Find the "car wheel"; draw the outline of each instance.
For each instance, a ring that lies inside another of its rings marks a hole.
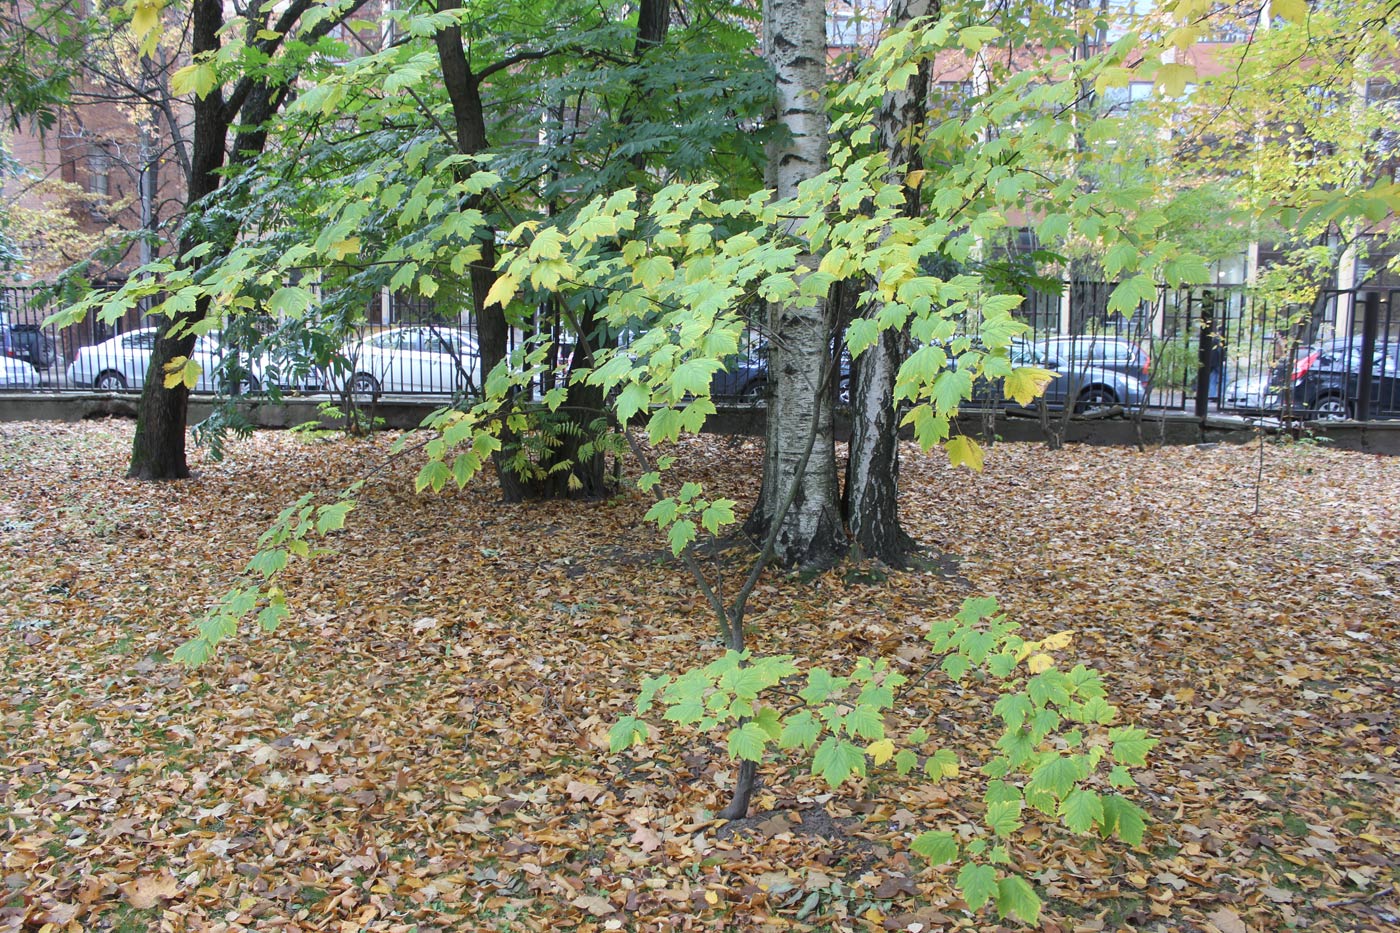
[[[1111,407],[1119,404],[1115,393],[1110,389],[1104,386],[1090,386],[1083,390],[1076,404],[1076,411],[1082,413]]]
[[[99,373],[94,382],[94,387],[99,390],[113,391],[127,388],[127,380],[121,373],[109,370]]]
[[[349,383],[349,393],[359,403],[372,403],[377,401],[381,390],[378,381],[370,374],[361,372],[353,375]]]
[[[740,400],[748,402],[757,402],[765,400],[768,394],[768,388],[766,380],[759,379],[751,382],[745,386],[743,391],[740,395]]]
[[[837,400],[840,405],[847,406],[851,405],[851,384],[849,376],[842,375],[839,380],[837,391]]]
[[[1319,420],[1347,420],[1350,416],[1350,406],[1346,400],[1339,396],[1330,395],[1321,397],[1314,401],[1312,409]]]

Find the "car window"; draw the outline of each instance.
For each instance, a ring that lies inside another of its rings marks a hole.
[[[1010,360],[1014,366],[1035,366],[1042,365],[1042,358],[1036,349],[1028,345],[1014,345],[1010,352]]]
[[[122,338],[122,345],[124,349],[152,349],[155,344],[155,332],[146,331],[130,334]]]
[[[372,336],[367,342],[372,346],[381,349],[398,349],[401,341],[401,332],[385,332]]]

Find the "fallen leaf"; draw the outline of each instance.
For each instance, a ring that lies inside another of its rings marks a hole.
[[[144,875],[121,887],[126,900],[134,909],[143,910],[157,906],[161,901],[175,898],[179,891],[178,881],[170,875]]]

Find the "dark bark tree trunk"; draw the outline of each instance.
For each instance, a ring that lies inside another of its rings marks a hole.
[[[907,345],[903,331],[885,330],[876,344],[868,348],[854,362],[851,383],[852,427],[843,504],[852,540],[860,554],[896,567],[904,567],[916,544],[901,527],[898,508],[899,448],[898,439],[899,420],[893,396],[897,374]],[[925,120],[931,63],[925,60],[903,88],[887,91],[876,121],[881,143],[888,155],[893,180],[900,180],[923,166],[919,147],[920,130]],[[934,0],[897,0],[889,9],[887,23],[892,30],[902,28],[915,18],[938,14],[941,4]],[[919,210],[918,186],[905,187],[905,214],[913,217]]]
[[[182,383],[169,388],[164,385],[164,366],[178,357],[189,357],[198,338],[189,332],[174,336],[170,331],[185,328],[208,317],[210,303],[201,299],[190,313],[160,322],[138,408],[137,423],[127,477],[144,480],[171,480],[189,477],[186,446],[189,389]],[[286,99],[292,77],[284,77],[277,83],[245,76],[226,98],[219,87],[194,102],[194,122],[186,203],[187,211],[219,188],[230,130],[237,119],[240,126],[231,163],[244,165],[258,158],[267,143],[267,122]],[[191,55],[219,51],[224,20],[222,0],[194,0],[191,10]],[[279,11],[273,39],[259,38],[260,27],[267,26],[269,13],[247,27],[249,45],[262,42],[264,52],[271,54],[315,0],[296,0]],[[233,247],[240,231],[221,226],[187,224],[178,247],[182,256],[193,247],[212,238],[222,253]],[[342,13],[318,22],[304,37],[309,42],[324,36],[365,2],[360,0]]]
[[[534,481],[520,476],[506,464],[519,441],[502,429],[503,450],[495,457],[499,486],[504,499],[512,503],[529,498],[595,498],[607,494],[606,465],[600,453],[581,457],[593,423],[604,414],[604,395],[599,387],[577,384],[569,379],[563,413],[573,423],[560,437],[562,443],[549,454],[557,462],[569,461],[571,468]],[[457,148],[463,154],[474,155],[486,150],[489,144],[479,77],[468,62],[459,27],[451,26],[434,36],[443,79],[453,109]],[[483,373],[488,372],[508,355],[509,325],[502,305],[485,306],[485,297],[497,279],[495,229],[488,226],[480,235],[481,258],[469,269]],[[642,0],[634,54],[639,57],[664,40],[670,24],[670,0]],[[580,350],[575,352],[569,373],[591,363],[591,347],[582,346],[598,327],[590,307],[578,323]],[[460,0],[440,0],[439,10],[460,9]],[[478,197],[464,205],[469,209],[483,209],[482,199]],[[635,156],[632,164],[642,171],[646,164]],[[625,123],[631,116],[625,112],[621,118]]]
[[[188,388],[182,383],[170,388],[164,386],[164,366],[174,358],[191,355],[197,338],[191,332],[172,337],[171,329],[205,317],[209,306],[205,300],[188,317],[163,320],[150,358],[140,404],[127,477],[144,480],[182,479],[189,477],[186,450]],[[192,206],[219,187],[218,171],[224,164],[229,122],[222,93],[217,89],[194,103],[194,121],[187,205]],[[216,51],[220,46],[219,32],[223,25],[223,6],[220,0],[194,0],[192,7],[192,55]],[[187,226],[178,246],[182,255],[198,243],[199,234]]]
[[[489,143],[479,78],[470,67],[459,27],[454,25],[440,30],[434,37],[444,84],[452,108],[457,150],[464,155],[476,155],[486,150]],[[502,304],[486,305],[485,300],[497,278],[496,228],[488,224],[479,232],[477,240],[482,255],[469,269],[473,308],[483,377],[509,355],[509,325]],[[515,444],[511,432],[502,429],[501,438],[505,449],[495,455],[499,488],[505,502],[518,502],[530,497],[531,491],[523,478],[505,464]],[[474,195],[463,207],[468,210],[483,210],[484,198]],[[440,0],[438,8],[443,11],[461,9],[460,0]],[[458,166],[459,174],[470,173],[468,166]]]

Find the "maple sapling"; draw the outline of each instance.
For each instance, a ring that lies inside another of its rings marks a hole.
[[[983,830],[971,835],[931,829],[910,840],[910,849],[935,864],[962,863],[955,885],[972,911],[992,902],[1000,916],[1036,924],[1042,904],[1030,882],[1011,872],[1010,840],[1030,819],[1057,821],[1073,833],[1093,832],[1138,846],[1148,817],[1120,792],[1135,785],[1128,767],[1141,766],[1158,741],[1136,726],[1116,724],[1118,708],[1108,703],[1100,675],[1082,665],[1059,671],[1052,655],[1070,645],[1071,633],[1062,632],[1036,642],[1024,639],[991,598],[966,599],[956,617],[932,624],[925,638],[939,659],[935,668],[955,684],[974,679],[995,684],[999,696],[989,712],[1004,728],[994,755],[977,770],[985,781]],[[876,768],[891,767],[901,778],[917,770],[934,782],[962,777],[961,755],[948,747],[930,747],[931,735],[920,727],[901,736],[891,734],[886,723],[899,701],[913,704],[924,675],[911,682],[884,659],[856,658],[848,675],[838,676],[821,667],[802,668],[791,655],[758,657],[733,649],[703,667],[676,674],[644,678],[634,714],[620,719],[610,730],[610,750],[616,755],[650,738],[646,718],[659,705],[662,720],[703,733],[722,733],[730,760],[755,766],[774,753],[810,754],[809,770],[833,789]],[[788,684],[796,677],[806,680],[794,696]],[[925,691],[921,702],[936,707],[938,697]]]

